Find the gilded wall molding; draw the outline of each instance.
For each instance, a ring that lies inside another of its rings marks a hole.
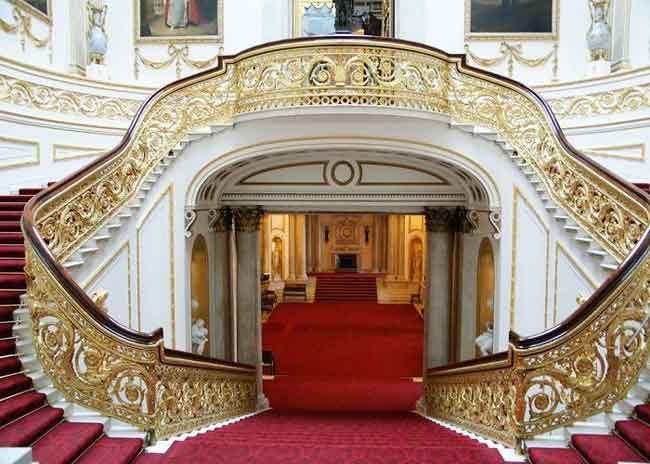
[[[169,44],[167,48],[167,57],[160,61],[157,61],[146,58],[142,53],[139,47],[136,47],[134,51],[134,76],[136,80],[139,79],[140,71],[140,64],[146,68],[154,70],[164,69],[175,64],[176,78],[180,79],[182,72],[182,65],[185,65],[193,69],[202,70],[210,67],[214,65],[219,57],[223,55],[223,47],[220,47],[218,52],[214,56],[202,60],[198,60],[190,58],[190,52],[189,45],[185,44],[180,46],[173,44]]]
[[[553,98],[547,99],[547,103],[550,105],[557,117],[562,118],[584,117],[606,115],[650,109],[650,83],[640,85],[621,88],[609,91],[598,92],[567,97]]]
[[[52,144],[52,157],[53,161],[64,161],[100,155],[101,154],[107,152],[107,150],[102,148],[77,145],[61,144]],[[71,150],[77,153],[71,155],[66,155],[64,154],[66,150]]]
[[[499,47],[499,55],[488,58],[482,57],[471,51],[469,44],[464,45],[465,53],[477,64],[484,67],[493,67],[501,64],[507,62],[508,77],[513,77],[514,71],[514,63],[516,62],[527,67],[532,68],[543,67],[547,62],[552,62],[552,70],[553,74],[552,81],[557,81],[559,69],[558,47],[558,43],[554,43],[552,50],[546,54],[536,58],[526,57],[523,52],[523,47],[521,43],[513,44],[502,42]]]
[[[12,24],[0,19],[0,30],[8,34],[15,34],[19,36],[22,52],[26,53],[26,43],[28,42],[36,48],[41,48],[48,47],[50,65],[52,62],[52,22],[50,17],[44,15],[39,11],[22,1],[18,0],[15,4],[12,10],[12,16],[14,23]],[[40,38],[33,32],[32,19],[35,17],[43,21],[47,24],[48,31],[47,36]],[[51,12],[51,2],[48,0],[48,11]]]
[[[92,94],[66,90],[45,85],[37,84],[5,75],[0,75],[0,101],[18,106],[51,112],[73,115],[109,119],[116,119],[129,120],[133,118],[142,102],[138,100],[133,100],[111,97],[100,96]]]
[[[22,166],[38,165],[40,162],[40,142],[36,140],[23,139],[10,137],[0,136],[0,169],[17,167]],[[35,155],[33,159],[13,160],[2,160],[2,142],[17,145],[21,145],[31,147],[35,150]]]
[[[637,161],[645,161],[646,157],[646,143],[637,143],[639,144],[616,145],[612,145],[580,148],[582,149],[580,150],[589,155],[598,157],[619,159]],[[630,151],[634,153],[627,153]]]

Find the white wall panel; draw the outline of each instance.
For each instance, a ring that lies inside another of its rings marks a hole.
[[[559,243],[556,243],[555,252],[554,302],[553,311],[553,323],[555,324],[565,319],[578,308],[577,297],[589,297],[597,287],[597,283],[593,277],[589,276],[571,252]]]
[[[109,315],[116,320],[129,327],[133,327],[133,301],[131,263],[131,251],[130,242],[127,241],[111,256],[101,265],[97,269],[94,275],[93,274],[83,286],[89,294],[99,290],[106,290],[108,294],[107,306]]]
[[[137,253],[136,253],[138,329],[147,332],[162,327],[164,331],[165,345],[174,348],[176,347],[175,274],[173,242],[174,238],[173,223],[174,194],[173,185],[169,185],[150,205],[144,212],[138,221],[136,228]]]
[[[40,145],[38,141],[20,139],[0,136],[0,168],[6,167],[19,166],[34,164],[38,164],[40,156]]]
[[[519,190],[515,189],[513,203],[513,215],[514,219],[512,253],[511,328],[521,335],[530,335],[542,331],[546,326],[548,310],[548,284],[550,235],[548,226],[543,220],[541,216]]]

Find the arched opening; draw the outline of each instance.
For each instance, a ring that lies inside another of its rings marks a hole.
[[[489,238],[485,238],[480,242],[477,271],[477,297],[476,320],[476,355],[480,356],[491,354],[493,350],[493,336],[495,289],[495,276],[496,272],[493,248]]]
[[[196,354],[207,355],[212,354],[209,336],[210,326],[210,302],[209,279],[209,261],[207,245],[203,235],[198,235],[195,240],[192,248],[191,257],[190,275],[191,285],[191,305],[192,323],[191,327],[192,345],[192,352]]]

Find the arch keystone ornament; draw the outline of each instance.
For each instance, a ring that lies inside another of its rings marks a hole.
[[[132,331],[109,318],[66,272],[61,263],[74,254],[133,199],[153,169],[189,132],[206,126],[233,123],[238,116],[288,109],[360,107],[387,108],[446,116],[455,123],[485,127],[510,145],[539,178],[549,197],[599,245],[622,263],[605,283],[565,321],[541,334],[525,338],[512,333],[504,352],[473,361],[429,369],[425,375],[427,413],[510,445],[610,409],[626,395],[648,360],[650,329],[643,322],[650,312],[650,198],[584,156],[569,144],[550,108],[535,92],[513,81],[467,65],[463,55],[450,55],[425,45],[396,40],[339,36],[276,42],[218,58],[218,67],[172,83],[155,93],[139,109],[125,137],[115,149],[33,199],[25,209],[22,221],[26,247],[28,303],[31,313],[34,348],[46,374],[68,400],[151,431],[156,436],[164,437],[255,410],[257,392],[255,366],[202,358],[164,348],[161,330],[148,334]],[[237,212],[240,229],[259,229],[260,211]],[[72,363],[80,351],[92,361],[92,372],[80,372]],[[439,228],[436,212],[426,222]]]

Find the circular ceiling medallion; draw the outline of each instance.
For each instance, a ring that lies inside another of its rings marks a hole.
[[[354,168],[349,162],[345,161],[338,161],[332,166],[331,171],[331,177],[333,181],[337,184],[342,186],[347,185],[351,183],[354,177]]]

